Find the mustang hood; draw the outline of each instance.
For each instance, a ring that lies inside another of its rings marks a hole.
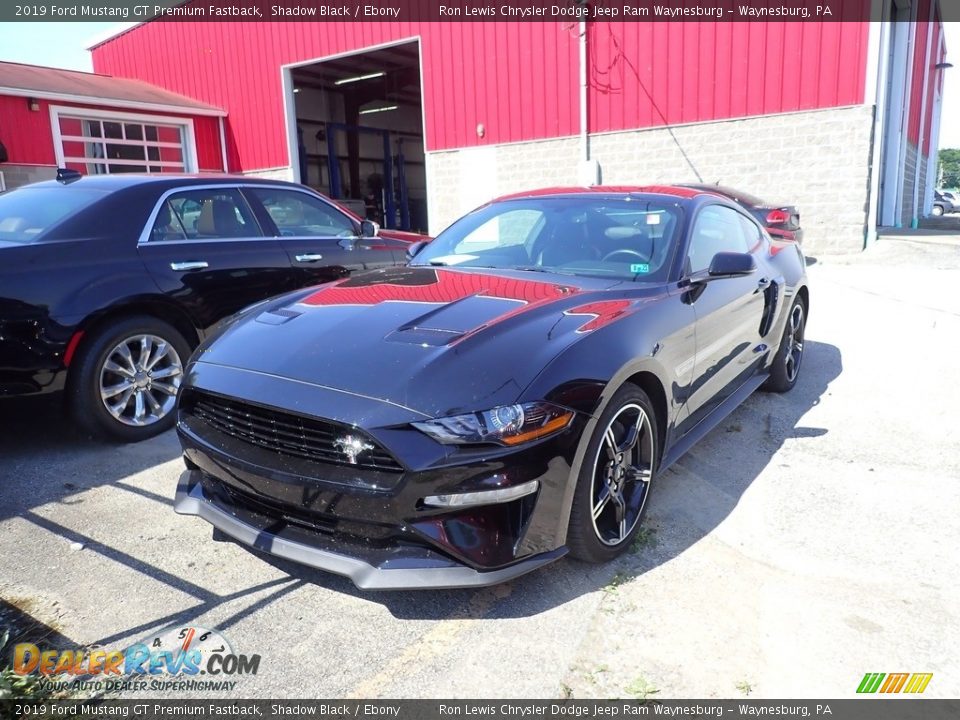
[[[629,302],[606,299],[613,293],[600,293],[621,281],[506,271],[484,272],[435,268],[407,267],[364,273],[253,311],[201,350],[198,361],[263,373],[332,388],[398,404],[427,415],[436,416],[512,403],[553,357],[606,315],[622,313]]]

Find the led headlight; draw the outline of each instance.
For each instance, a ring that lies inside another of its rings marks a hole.
[[[412,423],[415,427],[443,444],[468,444],[491,443],[513,446],[544,437],[565,428],[573,418],[574,411],[545,402],[532,403],[502,406],[489,410]]]

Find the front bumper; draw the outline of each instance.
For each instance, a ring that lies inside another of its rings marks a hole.
[[[459,588],[480,587],[502,583],[546,565],[567,553],[565,547],[526,558],[506,567],[487,571],[473,569],[426,547],[411,546],[393,546],[380,549],[366,549],[363,559],[350,552],[344,541],[310,532],[247,509],[220,505],[205,493],[203,483],[204,474],[198,470],[186,470],[181,476],[175,496],[175,512],[200,517],[228,536],[244,544],[270,554],[349,578],[360,589],[381,590]]]

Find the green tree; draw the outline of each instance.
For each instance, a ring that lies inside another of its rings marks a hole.
[[[950,148],[939,150],[940,175],[938,187],[947,188],[956,188],[960,187],[960,148]]]

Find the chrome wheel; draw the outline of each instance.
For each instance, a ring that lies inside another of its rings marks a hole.
[[[652,476],[654,449],[653,433],[647,413],[639,404],[631,403],[623,406],[614,416],[606,428],[595,458],[590,498],[593,528],[597,537],[604,545],[615,546],[624,542],[639,522],[647,497]]]
[[[804,328],[804,306],[800,303],[796,303],[793,308],[790,315],[786,338],[785,370],[787,381],[791,384],[797,379],[803,354]]]
[[[183,369],[181,358],[175,348],[163,338],[150,334],[138,334],[122,340],[108,353],[99,374],[99,393],[104,406],[113,418],[128,426],[140,427],[154,424],[169,414],[175,406],[177,391],[182,381]]]

